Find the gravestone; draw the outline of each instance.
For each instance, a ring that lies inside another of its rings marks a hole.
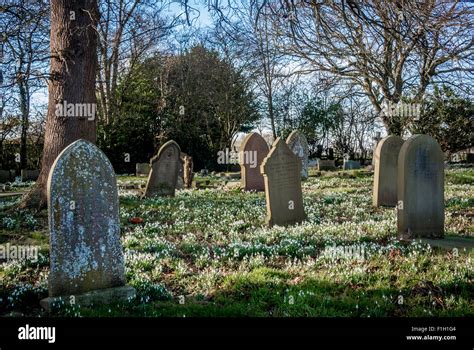
[[[396,135],[389,135],[379,142],[374,154],[374,161],[375,165],[374,172],[373,195],[373,204],[375,207],[384,206],[390,206],[395,207],[397,204],[397,176],[398,168],[397,166],[399,153],[404,141],[402,138]]]
[[[400,149],[398,161],[397,184],[398,201],[397,205],[398,227],[398,232],[401,238],[408,239],[419,237],[431,237],[442,238],[444,234],[444,155],[439,145],[435,139],[427,135],[414,135],[404,143]]]
[[[135,289],[125,286],[124,263],[122,247],[120,240],[119,202],[115,175],[113,167],[103,152],[90,142],[83,140],[79,140],[66,147],[57,157],[50,170],[47,185],[50,243],[49,298],[41,300],[41,305],[48,310],[63,299],[68,303],[73,295],[76,303],[88,304],[95,301],[106,303],[135,296]]]
[[[286,142],[291,150],[297,155],[301,162],[302,166],[301,171],[301,175],[302,179],[308,179],[308,167],[309,147],[305,136],[297,130],[294,130],[287,138]]]
[[[336,168],[335,164],[335,160],[333,160],[325,159],[327,160],[319,159],[317,161],[317,170],[320,171],[324,170],[326,171],[331,170],[335,170]]]
[[[263,191],[265,190],[264,179],[260,171],[260,166],[265,157],[268,156],[269,148],[263,137],[257,133],[251,133],[246,136],[241,145],[239,154],[241,170],[241,180],[242,188],[247,191],[250,190]]]
[[[191,188],[194,175],[193,170],[193,158],[185,153],[182,153],[183,173],[183,180],[184,188]]]
[[[344,159],[343,164],[343,170],[349,170],[360,169],[361,166],[360,161],[350,160]]]
[[[328,159],[330,160],[334,160],[334,149],[332,148],[328,148]]]
[[[381,133],[379,132],[377,132],[375,137],[373,137],[374,143],[374,145],[372,154],[372,156],[373,154],[371,163],[372,167],[375,167],[375,155],[377,147],[382,138],[381,137]]]
[[[187,188],[191,188],[194,174],[193,171],[193,158],[185,153],[181,152],[180,157],[181,161],[178,173],[178,178],[176,188],[179,189]]]
[[[0,183],[5,183],[10,181],[11,177],[10,175],[11,175],[9,170],[0,170]]]
[[[148,176],[150,172],[150,164],[148,163],[136,163],[136,176]]]
[[[174,196],[178,178],[179,170],[181,166],[180,152],[180,146],[173,140],[167,142],[161,147],[156,155],[150,160],[151,170],[148,179],[144,195],[144,197],[161,196]]]
[[[38,169],[34,170],[21,169],[21,180],[22,182],[33,181],[37,181],[40,172]]]
[[[301,164],[300,160],[280,137],[276,139],[268,155],[262,163],[260,169],[265,181],[266,207],[267,211],[266,224],[271,227],[274,225],[285,226],[301,222],[306,219],[306,215],[304,211],[301,184]]]

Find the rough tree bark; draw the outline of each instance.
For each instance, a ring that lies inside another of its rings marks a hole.
[[[85,139],[95,143],[96,139],[96,119],[76,115],[72,116],[56,115],[56,105],[65,103],[74,105],[86,103],[96,105],[95,87],[97,63],[97,26],[99,15],[97,0],[51,0],[51,30],[50,34],[51,64],[50,72],[48,110],[46,120],[45,140],[39,178],[34,188],[23,198],[21,207],[36,207],[41,208],[46,205],[46,186],[50,169],[55,159],[64,148],[78,139]]]

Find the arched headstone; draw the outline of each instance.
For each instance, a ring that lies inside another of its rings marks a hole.
[[[280,137],[276,139],[268,155],[261,165],[260,169],[265,181],[266,205],[267,211],[266,224],[270,227],[274,225],[285,226],[301,222],[306,219],[306,215],[304,211],[301,184],[301,164],[300,160]]]
[[[268,145],[262,136],[257,133],[251,133],[246,136],[241,145],[239,153],[241,172],[241,182],[243,190],[252,190],[261,191],[265,190],[264,180],[262,175],[260,172],[260,166],[263,160],[267,155],[269,151]]]
[[[397,206],[398,224],[398,233],[402,238],[429,237],[436,237],[440,238],[444,236],[444,155],[440,146],[435,139],[427,135],[414,135],[403,144],[400,150],[398,161],[398,177],[397,182],[398,202]]]
[[[182,168],[181,158],[180,157],[181,151],[179,146],[175,141],[171,140],[161,146],[158,152],[150,161],[151,168],[145,190],[144,197],[161,196],[174,196],[180,168]]]
[[[381,140],[378,144],[374,154],[374,162],[375,166],[374,171],[373,196],[373,205],[377,207],[382,206],[391,206],[395,207],[397,204],[397,186],[398,158],[400,150],[404,142],[402,138],[396,135],[389,135]]]
[[[287,138],[286,142],[289,148],[297,155],[301,162],[302,167],[301,170],[301,176],[304,180],[308,178],[308,165],[309,149],[307,140],[305,136],[297,130],[293,130]]]
[[[115,174],[111,164],[103,152],[90,142],[83,140],[78,140],[67,147],[61,152],[53,164],[49,174],[47,186],[49,216],[50,246],[49,298],[43,300],[41,304],[47,309],[57,296],[76,295],[80,304],[79,295],[98,290],[104,291],[109,298],[98,292],[94,294],[102,302],[111,302],[113,298],[128,297],[135,292],[132,287],[112,288],[125,286],[124,261],[120,236],[119,205]],[[90,297],[84,297],[85,301]]]

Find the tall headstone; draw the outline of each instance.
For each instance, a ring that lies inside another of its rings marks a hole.
[[[269,149],[268,145],[262,136],[257,133],[251,133],[246,136],[241,145],[239,153],[241,170],[241,180],[242,188],[247,191],[250,190],[263,191],[265,190],[264,179],[260,171],[260,166],[265,157],[268,155]]]
[[[305,136],[297,130],[293,130],[295,131],[291,132],[286,141],[290,149],[297,155],[301,162],[302,166],[301,171],[301,175],[302,179],[308,179],[308,166],[309,148],[307,140]]]
[[[395,207],[397,204],[397,186],[398,158],[400,150],[404,142],[402,138],[396,135],[389,135],[379,142],[374,154],[375,165],[374,172],[373,195],[373,204],[375,207],[384,206],[390,206]]]
[[[403,144],[400,150],[398,161],[397,189],[398,197],[397,209],[398,223],[398,232],[401,238],[430,237],[442,238],[444,234],[444,155],[440,146],[435,139],[427,135],[414,135]]]
[[[181,151],[179,145],[174,141],[172,140],[167,142],[160,148],[158,152],[150,161],[151,168],[145,190],[144,197],[161,196],[174,196],[180,168],[182,166],[180,156]]]
[[[301,184],[301,164],[300,160],[280,137],[276,139],[268,155],[262,163],[260,169],[265,181],[266,206],[267,210],[266,224],[270,227],[274,225],[285,226],[301,222],[306,219],[306,215],[304,211]]]
[[[64,296],[74,295],[78,304],[96,301],[107,303],[133,296],[135,292],[133,288],[125,286],[124,261],[120,235],[119,205],[116,180],[113,167],[103,152],[90,142],[83,140],[78,140],[64,149],[55,160],[50,171],[47,186],[49,218],[50,242],[49,298],[43,299],[40,304],[47,309],[57,300]]]

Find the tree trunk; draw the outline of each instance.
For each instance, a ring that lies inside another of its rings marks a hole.
[[[45,138],[40,173],[36,186],[26,195],[22,202],[22,207],[44,207],[46,203],[47,181],[51,166],[61,151],[70,144],[79,139],[84,139],[96,143],[96,119],[86,116],[70,115],[64,111],[56,113],[59,105],[73,106],[74,108],[79,104],[86,104],[90,106],[96,106],[95,84],[96,80],[97,58],[97,34],[96,30],[99,14],[97,0],[51,0],[51,30],[50,35],[51,65],[50,72],[48,110],[46,120]]]
[[[23,77],[20,77],[19,86],[20,100],[21,124],[20,150],[20,169],[27,169],[27,136],[29,125],[29,100],[30,98],[29,93],[29,89],[25,86],[27,82],[22,81]]]

